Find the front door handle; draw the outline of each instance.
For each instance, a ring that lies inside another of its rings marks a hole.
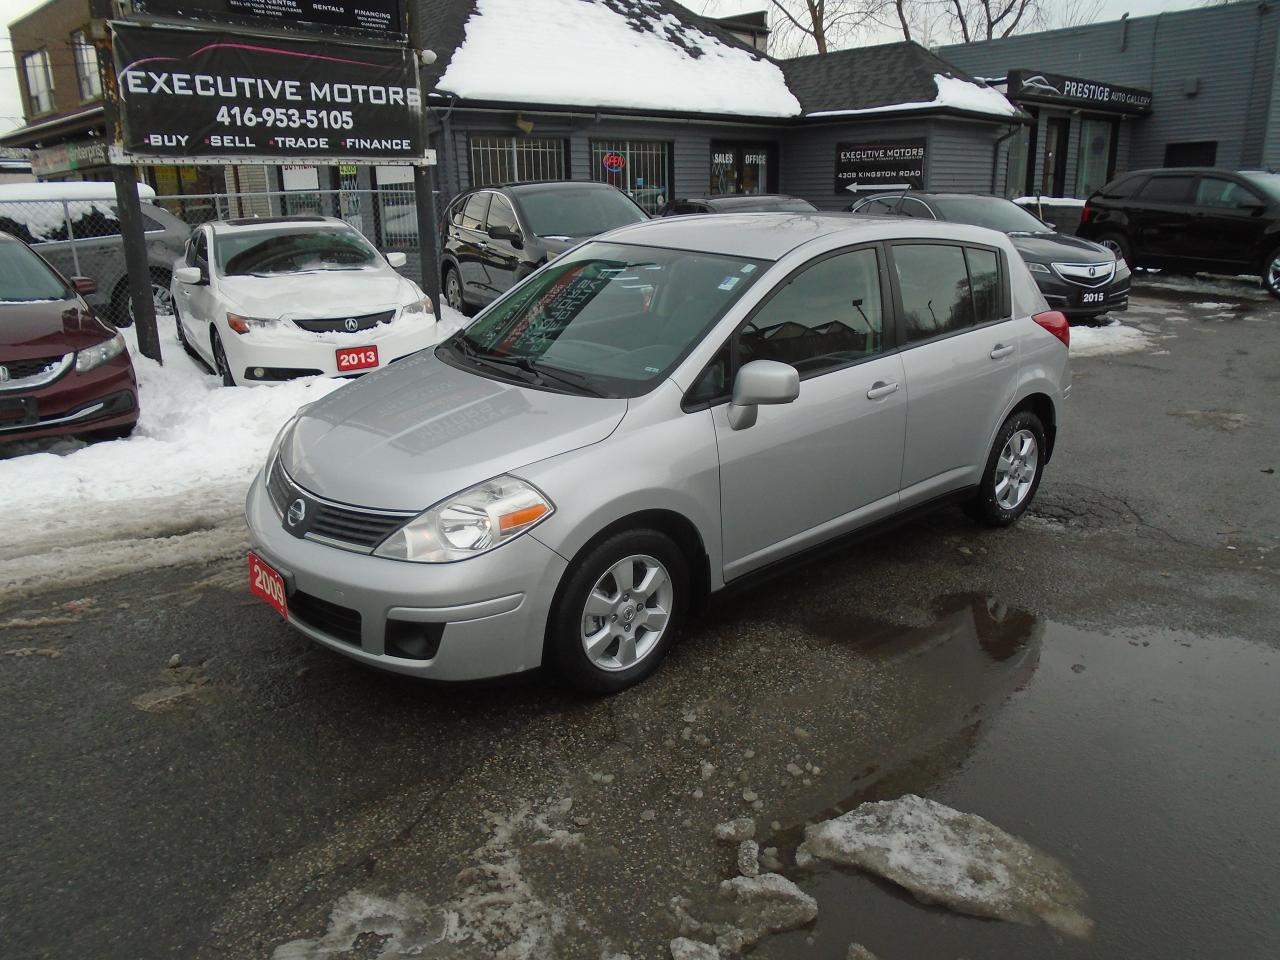
[[[1014,352],[1014,345],[997,344],[990,352],[991,359],[996,360],[1001,359],[1010,355]]]
[[[867,398],[873,400],[877,400],[893,393],[899,388],[899,384],[896,382],[877,381],[867,392]]]

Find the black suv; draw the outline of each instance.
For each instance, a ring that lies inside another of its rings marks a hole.
[[[479,187],[457,196],[446,210],[441,248],[441,287],[446,303],[463,313],[491,302],[533,271],[582,240],[618,227],[649,219],[643,209],[622,192],[607,184],[577,181],[541,181]]]
[[[1280,298],[1280,174],[1187,167],[1136,171],[1116,178],[1087,199],[1077,233],[1112,249],[1132,266],[1219,273],[1259,275],[1270,293]]]
[[[668,216],[711,213],[776,212],[812,212],[817,210],[814,205],[802,199],[789,196],[768,194],[764,195],[735,194],[673,200],[662,209],[660,216]]]
[[[1102,246],[1057,231],[1024,208],[1004,198],[990,195],[900,192],[869,196],[852,204],[849,211],[864,215],[889,215],[972,224],[1008,234],[1050,307],[1065,314],[1070,320],[1089,320],[1104,312],[1127,309],[1131,277],[1127,265]]]

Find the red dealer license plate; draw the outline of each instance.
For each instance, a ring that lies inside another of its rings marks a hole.
[[[379,363],[378,350],[376,346],[336,349],[336,356],[337,369],[339,374],[359,370],[377,367]]]
[[[251,593],[265,601],[284,618],[288,620],[288,608],[285,581],[279,573],[251,551],[248,555],[249,567],[249,584]]]

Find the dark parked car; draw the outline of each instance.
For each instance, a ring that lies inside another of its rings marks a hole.
[[[817,209],[814,205],[802,199],[783,195],[722,195],[710,197],[678,199],[668,203],[662,211],[661,216],[713,213],[769,212],[811,212]]]
[[[584,181],[544,181],[482,187],[461,194],[449,204],[444,223],[441,262],[441,287],[446,303],[461,312],[491,302],[533,271],[581,241],[614,228],[646,220],[649,215],[628,196],[610,185]]]
[[[1078,234],[1108,247],[1134,267],[1258,275],[1272,296],[1280,297],[1280,174],[1189,167],[1135,171],[1113,180],[1089,197],[1083,210]]]
[[[1105,312],[1127,309],[1131,275],[1128,266],[1106,247],[1059,232],[1020,206],[1004,198],[972,194],[898,192],[868,197],[854,203],[849,210],[858,214],[891,215],[965,223],[997,230],[1010,237],[1050,306],[1073,320],[1086,320]]]
[[[20,240],[0,232],[0,442],[67,434],[127,435],[138,419],[138,394],[134,371],[122,335],[113,327],[99,318],[83,299],[97,287],[92,279],[77,277],[68,282]]]

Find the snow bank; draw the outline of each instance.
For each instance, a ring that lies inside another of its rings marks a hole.
[[[778,117],[799,115],[801,109],[777,66],[681,21],[651,0],[501,0],[476,0],[476,10],[466,23],[464,41],[456,51],[436,88],[468,99]]]
[[[1041,920],[1063,933],[1082,937],[1090,934],[1093,923],[1079,910],[1085,894],[1060,863],[984,819],[914,795],[906,795],[896,800],[862,804],[853,811],[807,828],[802,850],[832,863],[862,868],[903,886],[924,902],[944,904],[961,913],[1028,924]]]
[[[810,112],[805,117],[826,117],[849,116],[909,110],[935,109],[943,107],[996,116],[1015,116],[1019,111],[1004,95],[993,89],[959,78],[936,73],[934,77],[937,94],[933,100],[891,104],[873,107]]]
[[[1083,326],[1072,326],[1070,334],[1070,353],[1073,358],[1140,352],[1152,348],[1153,341],[1150,335],[1142,330],[1116,321],[1104,326],[1097,327]]]
[[[1242,300],[1269,301],[1272,297],[1261,286],[1258,278],[1251,276],[1228,277],[1199,274],[1193,276],[1154,271],[1148,271],[1135,276],[1133,283],[1134,293],[1140,293],[1146,290],[1158,290],[1182,292],[1203,296],[1226,296]]]

